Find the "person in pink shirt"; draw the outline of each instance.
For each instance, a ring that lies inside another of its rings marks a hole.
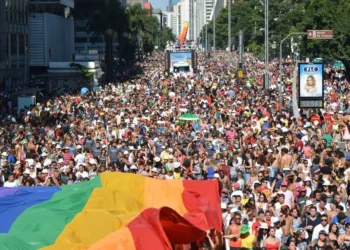
[[[308,142],[306,142],[303,148],[303,151],[305,158],[310,158],[311,156],[311,152],[312,150]]]
[[[285,203],[291,208],[295,207],[294,206],[294,197],[293,193],[289,190],[288,189],[288,183],[287,181],[283,181],[281,185],[281,189],[278,193],[280,194],[284,194],[285,198]]]

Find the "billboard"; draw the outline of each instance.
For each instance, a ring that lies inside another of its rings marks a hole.
[[[169,67],[169,71],[172,72],[174,71],[173,66],[174,64],[179,63],[187,63],[190,67],[191,71],[193,71],[192,60],[192,52],[170,52],[169,55],[169,59],[170,63]]]
[[[300,63],[298,68],[299,76],[299,108],[323,108],[323,100],[324,96],[323,95],[323,64],[317,63],[312,64]]]

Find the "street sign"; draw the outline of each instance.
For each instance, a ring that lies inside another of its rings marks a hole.
[[[240,70],[238,72],[238,77],[242,78],[243,76],[243,72],[244,71]]]
[[[307,39],[325,40],[332,39],[334,38],[333,30],[308,30],[307,33]]]

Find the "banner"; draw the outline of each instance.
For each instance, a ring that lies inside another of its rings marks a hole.
[[[303,63],[299,63],[298,71],[299,73],[299,108],[323,108],[323,64],[318,63],[310,64]]]

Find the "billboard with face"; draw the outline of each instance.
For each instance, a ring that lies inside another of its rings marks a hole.
[[[323,64],[321,63],[308,64],[304,63],[300,63],[298,68],[299,76],[299,108],[323,108],[323,88],[324,90],[323,81]]]

